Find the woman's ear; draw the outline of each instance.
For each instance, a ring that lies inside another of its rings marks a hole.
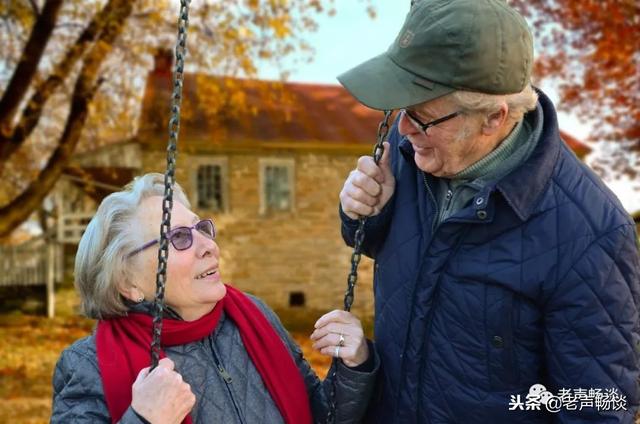
[[[141,303],[145,299],[144,294],[140,288],[133,284],[127,283],[119,284],[118,290],[122,296],[132,301],[137,303]]]
[[[507,120],[509,109],[508,105],[504,101],[498,110],[491,113],[485,117],[485,122],[483,123],[482,130],[483,135],[490,136],[502,131],[504,125]]]

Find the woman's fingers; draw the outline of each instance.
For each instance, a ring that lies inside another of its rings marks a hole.
[[[363,330],[360,324],[350,323],[346,324],[342,323],[331,322],[327,324],[313,331],[313,332],[310,336],[311,340],[315,341],[320,339],[331,333],[349,335],[355,337],[362,338],[364,335]]]
[[[363,329],[359,319],[349,312],[338,310],[334,310],[319,318],[315,325],[315,329],[310,337],[313,342],[312,347],[317,350],[322,354],[342,359],[345,364],[351,367],[359,365],[368,359],[369,353],[368,348]]]
[[[338,358],[349,361],[354,355],[356,348],[352,347],[344,346],[328,346],[318,350],[320,353],[324,355],[333,357]]]
[[[347,346],[355,340],[354,337],[344,333],[330,333],[317,340],[313,343],[313,347],[319,350],[327,346]]]
[[[146,368],[141,369],[136,378],[135,382],[138,382],[146,378],[149,373],[150,367],[146,367]]]
[[[363,343],[364,335],[361,327],[352,324],[330,323],[314,331],[310,337],[313,342],[312,348],[321,351],[326,354],[332,353],[328,351],[322,351],[326,348],[333,348],[340,346],[343,350],[357,346]]]
[[[189,384],[183,380],[182,375],[176,371],[174,362],[167,358],[163,358],[152,372],[148,368],[142,369],[132,387],[132,406],[134,410],[150,422],[165,422],[180,423],[193,407],[196,400]]]
[[[312,346],[321,353],[328,356],[342,359],[345,365],[352,367],[358,366],[366,361],[369,356],[369,350],[366,340],[362,337],[353,338],[345,337],[343,345],[340,342],[339,335],[327,335]]]
[[[360,324],[359,319],[349,312],[341,310],[332,310],[318,319],[314,326],[317,329],[329,323],[345,323],[343,324],[355,323]]]
[[[163,368],[165,368],[169,370],[173,370],[175,366],[175,364],[170,358],[166,357],[161,359],[160,359],[158,363],[158,367]]]
[[[363,330],[360,321],[352,314],[348,312],[339,310],[334,310],[324,315],[316,322],[314,330],[310,337],[312,341],[319,341],[328,335],[333,334],[335,335],[334,339],[341,334],[345,337],[350,336],[357,339],[363,338]]]
[[[310,335],[311,340],[319,340],[328,335],[329,334],[349,334],[356,335],[353,327],[346,324],[336,323],[330,323],[316,330]]]

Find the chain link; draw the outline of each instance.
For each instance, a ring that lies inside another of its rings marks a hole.
[[[163,212],[160,233],[160,245],[158,253],[158,267],[156,277],[156,293],[154,305],[151,351],[151,370],[155,369],[158,364],[161,348],[162,319],[163,315],[167,265],[168,255],[169,255],[167,234],[171,224],[171,212],[173,204],[173,188],[175,181],[176,151],[180,126],[180,108],[181,104],[184,72],[184,59],[186,55],[186,43],[188,23],[189,6],[190,0],[181,0],[178,24],[178,38],[175,50],[176,64],[173,79],[173,90],[171,108],[171,117],[169,123],[169,138],[167,150],[167,166],[164,181],[164,189]]]
[[[347,281],[347,288],[344,299],[344,311],[350,311],[354,300],[354,290],[357,282],[358,274],[358,268],[362,254],[362,246],[365,235],[364,228],[366,223],[367,217],[360,217],[358,220],[358,227],[355,234],[354,249],[351,258],[351,269]],[[383,143],[386,139],[390,128],[389,121],[392,111],[385,110],[383,119],[379,124],[377,134],[377,141],[373,149],[373,157],[376,165],[378,165],[384,153],[384,147]],[[326,420],[326,424],[331,424],[335,421],[336,411],[336,379],[338,358],[333,357],[332,364],[329,373],[332,380],[332,385],[329,400],[329,408]]]

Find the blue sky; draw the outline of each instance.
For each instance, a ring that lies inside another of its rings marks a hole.
[[[402,24],[409,7],[409,0],[376,2],[377,17],[372,20],[366,11],[366,3],[361,0],[335,0],[335,8],[337,12],[334,16],[318,16],[319,30],[313,33],[309,33],[303,36],[316,51],[313,63],[296,65],[290,79],[294,81],[333,83],[337,83],[336,76],[348,69],[380,53],[384,52],[394,39]],[[261,70],[263,76],[276,79],[278,75],[272,68]]]
[[[316,51],[311,63],[294,63],[295,58],[285,63],[286,67],[292,71],[288,80],[293,81],[337,84],[336,76],[360,63],[385,51],[395,38],[401,27],[410,5],[410,0],[399,0],[372,1],[377,11],[377,18],[371,19],[366,11],[366,2],[362,0],[335,0],[336,14],[331,17],[323,15],[317,18],[319,30],[303,36]],[[626,181],[606,182],[618,194],[626,208],[630,211],[640,210],[640,193],[629,190],[632,182]],[[582,123],[574,116],[564,113],[559,113],[560,128],[579,139],[587,138],[590,129],[589,125]],[[260,67],[259,76],[265,79],[279,79],[279,72],[271,67]],[[541,84],[540,86],[555,104],[559,101],[557,94],[549,84]]]

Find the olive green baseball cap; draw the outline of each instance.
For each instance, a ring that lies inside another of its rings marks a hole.
[[[533,43],[531,33],[525,19],[508,5],[505,0],[417,0],[409,12],[398,36],[386,52],[365,62],[338,76],[339,82],[363,104],[373,109],[386,110],[402,108],[432,100],[457,90],[461,90],[493,94],[508,94],[520,92],[529,84],[533,58]]]

